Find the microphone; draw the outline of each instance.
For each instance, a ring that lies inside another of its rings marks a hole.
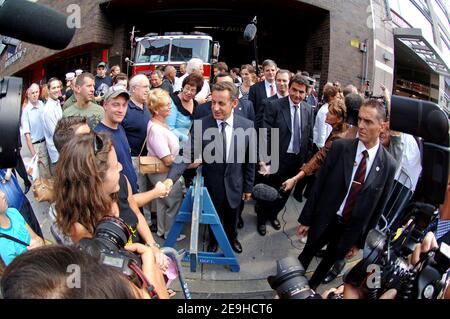
[[[25,42],[27,42],[56,50],[62,50],[70,43],[75,33],[75,28],[69,28],[67,24],[67,16],[55,10],[43,5],[33,3],[27,0],[0,0],[0,34],[15,38]]]
[[[274,188],[266,184],[261,183],[254,186],[252,195],[256,200],[260,200],[267,201],[271,202],[281,198],[281,196],[279,192]]]
[[[251,23],[247,25],[244,31],[244,32],[243,36],[246,41],[251,42],[255,37],[257,32],[257,28],[255,24],[253,23]]]

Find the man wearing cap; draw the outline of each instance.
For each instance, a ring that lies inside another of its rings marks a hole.
[[[86,72],[77,77],[75,81],[74,90],[74,94],[76,98],[76,103],[70,106],[64,110],[63,115],[64,117],[73,116],[82,116],[87,118],[87,122],[90,128],[94,129],[104,116],[104,111],[99,105],[95,104],[91,101],[94,94],[94,76],[90,73]]]
[[[65,97],[65,101],[66,101],[72,96],[73,92],[73,85],[75,78],[75,73],[73,72],[68,72],[65,77],[66,83]]]
[[[123,120],[126,114],[128,105],[128,101],[130,97],[127,91],[121,86],[113,86],[109,88],[104,97],[104,116],[100,123],[94,129],[95,132],[109,132],[111,136],[115,150],[117,154],[117,158],[123,167],[123,172],[127,177],[131,185],[133,194],[138,193],[137,178],[131,158],[131,151],[124,128],[120,124]]]
[[[102,61],[97,66],[97,74],[95,78],[95,99],[97,103],[101,103],[102,100],[103,102],[104,95],[108,88],[112,86],[112,82],[113,82],[111,77],[107,75],[107,72],[106,63]]]

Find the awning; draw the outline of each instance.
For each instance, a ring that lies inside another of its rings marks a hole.
[[[399,40],[404,44],[416,54],[434,71],[445,76],[450,76],[450,64],[449,57],[445,57],[441,54],[439,49],[432,43],[427,40],[423,35],[421,29],[413,28],[394,28],[394,37]]]

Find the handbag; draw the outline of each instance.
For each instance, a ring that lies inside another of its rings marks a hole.
[[[146,144],[148,136],[146,136],[144,143],[142,146],[140,153],[138,157],[139,171],[139,173],[144,174],[149,174],[166,173],[169,171],[170,167],[166,166],[158,157],[154,156],[141,156],[144,148]],[[151,127],[149,133],[149,135],[151,131]]]
[[[51,203],[53,200],[54,191],[53,186],[53,179],[39,178],[37,179],[36,179],[32,186],[32,191],[35,199],[39,202],[47,201]]]

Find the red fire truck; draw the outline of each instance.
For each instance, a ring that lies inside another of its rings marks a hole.
[[[211,36],[201,33],[186,34],[174,33],[166,34],[162,36],[151,34],[136,39],[137,44],[135,54],[132,71],[133,75],[142,73],[148,75],[159,65],[173,65],[179,72],[179,66],[183,63],[187,62],[192,58],[200,58],[204,63],[204,78],[209,80],[212,72],[212,65],[218,61],[220,46],[218,42],[214,42]]]

